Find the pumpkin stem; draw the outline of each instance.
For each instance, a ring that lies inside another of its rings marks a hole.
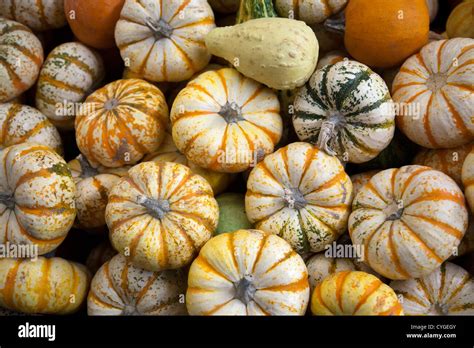
[[[431,306],[429,313],[435,315],[448,315],[449,313],[447,306],[445,304],[435,303]]]
[[[397,200],[395,201],[394,201],[386,207],[383,211],[384,212],[386,216],[386,220],[390,220],[391,221],[400,219],[403,214],[404,208],[401,200]]]
[[[0,204],[2,204],[6,206],[8,210],[13,210],[15,206],[15,202],[13,196],[14,195],[9,195],[0,193]]]
[[[154,21],[151,17],[147,17],[149,18],[146,18],[146,23],[149,28],[154,32],[154,35],[156,40],[160,40],[164,38],[168,38],[172,35],[173,31],[173,28],[166,22],[161,19],[157,21],[159,22]]]
[[[128,304],[128,305],[125,306],[121,314],[123,316],[134,316],[141,315],[137,310],[136,306]]]
[[[83,178],[89,178],[95,176],[99,174],[99,171],[95,168],[92,167],[92,166],[86,158],[81,154],[77,157],[81,167],[81,173],[80,177]]]
[[[110,111],[116,108],[119,104],[119,100],[117,98],[113,98],[111,99],[106,101],[104,105],[104,109],[108,111]]]
[[[149,214],[155,218],[158,219],[163,219],[166,213],[170,212],[171,211],[170,206],[170,204],[168,200],[159,200],[151,198],[144,196],[139,196],[137,199],[137,203],[141,205],[147,209]]]
[[[329,155],[332,156],[336,156],[337,154],[329,145],[330,140],[332,139],[336,132],[336,122],[332,121],[331,118],[329,120],[325,121],[322,123],[317,142],[317,147],[325,152]]]
[[[307,205],[307,202],[304,196],[298,188],[284,188],[284,195],[283,199],[286,201],[287,205],[290,209],[295,209],[299,210],[303,208]]]
[[[324,22],[324,27],[326,30],[340,34],[344,34],[345,32],[346,20],[344,10],[336,15],[329,18]]]
[[[256,288],[251,281],[246,276],[236,283],[234,283],[235,291],[235,297],[245,304],[247,304],[246,305],[252,301],[255,295],[255,293],[257,289]]]
[[[240,106],[236,103],[235,102],[231,102],[231,103],[227,102],[221,109],[218,113],[220,115],[224,118],[227,123],[236,123],[240,121],[244,120]]]

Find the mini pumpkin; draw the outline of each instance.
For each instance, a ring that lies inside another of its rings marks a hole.
[[[353,175],[351,177],[350,176],[353,187],[353,192],[354,198],[362,188],[362,187],[368,183],[373,176],[379,172],[378,170],[373,170],[371,171],[365,172]]]
[[[463,37],[470,38],[474,38],[474,2],[470,1],[465,1],[457,6],[451,13],[447,21],[446,27],[446,31],[449,38]]]
[[[77,311],[85,301],[90,281],[90,275],[86,268],[82,265],[55,257],[51,258],[40,257],[36,260],[23,259],[0,259],[0,305],[8,309],[33,314],[70,314]]]
[[[76,226],[82,229],[91,230],[97,230],[106,226],[105,217],[105,211],[108,200],[108,196],[112,187],[119,181],[120,176],[109,173],[100,173],[98,169],[93,167],[84,156],[80,155],[77,158],[69,162],[69,167],[76,185],[77,192],[75,201],[77,211],[76,222]]]
[[[391,106],[392,101],[387,86],[381,77],[362,64],[354,61],[345,60],[335,64],[326,66],[315,72],[308,83],[298,91],[294,104],[295,113],[293,117],[293,125],[300,140],[310,142],[331,155],[337,155],[341,160],[356,163],[366,162],[374,158],[384,149],[388,146],[394,135],[395,127],[395,115],[394,110]]]
[[[405,279],[423,276],[433,271],[452,255],[463,237],[467,228],[468,214],[462,192],[453,180],[443,173],[424,166],[412,165],[396,169],[389,169],[376,174],[356,195],[353,202],[353,210],[349,219],[349,231],[353,244],[364,245],[364,262],[381,275],[391,279]]]
[[[410,315],[474,315],[474,282],[469,273],[459,266],[452,263],[446,262],[441,267],[429,274],[421,278],[398,281],[392,281],[390,285],[396,293],[402,296],[402,303],[405,314]]]
[[[173,141],[171,134],[166,133],[163,143],[157,151],[145,157],[144,161],[152,161],[173,162],[183,164],[187,166],[196,174],[200,175],[209,182],[215,195],[216,195],[224,191],[230,184],[233,178],[232,174],[217,172],[200,167],[187,159],[177,148]]]
[[[474,113],[474,39],[456,38],[457,39],[434,41],[427,45],[417,54],[409,58],[402,66],[393,83],[392,92],[393,99],[398,105],[407,106],[401,108],[397,118],[397,126],[414,142],[427,148],[453,148],[471,142],[474,137],[474,122],[470,119]]]
[[[44,57],[41,43],[31,30],[22,24],[4,18],[0,18],[0,43],[2,54],[2,58],[0,62],[0,103],[6,102],[17,97],[30,88],[35,82],[38,76]]]
[[[29,0],[0,0],[0,12],[3,17],[14,20],[23,24],[35,31],[43,31],[60,28],[67,24],[64,12],[64,0],[38,0],[33,2]]]
[[[314,315],[363,315],[376,316],[403,315],[403,309],[395,293],[391,288],[376,277],[368,273],[357,271],[342,271],[329,276],[322,281],[314,290],[311,301],[311,310]]]
[[[104,74],[104,69],[101,57],[96,53],[83,44],[75,42],[68,42],[60,45],[51,51],[45,61],[40,73],[36,90],[35,102],[38,109],[44,113],[56,126],[66,129],[73,129],[76,110],[84,100],[88,94],[92,92],[102,79]]]
[[[164,81],[177,82],[185,80],[204,68],[209,62],[211,57],[204,43],[204,38],[215,26],[213,12],[206,0],[174,0],[160,1],[158,6],[153,2],[140,3],[134,0],[126,0],[115,29],[115,40],[127,65],[132,71],[141,75],[145,78],[152,81]]]
[[[76,190],[70,171],[65,161],[52,149],[43,145],[24,143],[8,147],[0,151],[0,243],[37,245],[39,256],[53,250],[63,241],[73,224],[76,214],[74,198]]]
[[[309,252],[319,252],[327,245],[336,240],[345,230],[350,210],[350,203],[352,199],[352,184],[342,165],[337,158],[328,155],[307,143],[293,143],[268,156],[253,169],[248,179],[245,205],[248,218],[254,224],[255,228],[278,235],[290,243],[295,250],[300,253]]]
[[[256,230],[239,230],[234,232],[218,235],[205,244],[191,266],[188,279],[188,287],[186,295],[186,305],[190,315],[304,315],[309,301],[309,294],[308,275],[303,259],[291,249],[290,245],[279,237]]]
[[[348,0],[275,0],[275,8],[280,16],[304,21],[308,24],[314,24],[323,22],[330,17],[342,11],[348,2]]]
[[[51,148],[60,154],[63,153],[61,138],[57,130],[47,117],[37,110],[29,106],[25,105],[10,103],[0,104],[0,127],[3,131],[0,134],[0,149],[25,142],[30,143],[35,143],[45,145]]]
[[[136,79],[125,79],[115,81],[96,91],[87,98],[75,120],[76,136],[77,144],[80,150],[92,164],[100,164],[106,167],[119,167],[137,163],[144,155],[156,151],[162,143],[168,123],[168,108],[163,94],[158,88],[147,82]]]
[[[467,156],[473,147],[471,143],[451,149],[422,149],[415,157],[412,164],[427,166],[440,171],[448,175],[462,188],[462,181],[461,177],[463,164]]]
[[[121,315],[125,316],[134,315],[181,315],[186,314],[185,302],[180,299],[184,294],[186,287],[186,274],[181,270],[170,270],[159,272],[146,271],[136,267],[121,255],[116,255],[101,267],[92,280],[90,291],[88,297],[88,315]]]
[[[461,176],[465,194],[467,200],[472,212],[474,211],[474,147],[469,154],[468,154],[463,163]]]
[[[189,168],[183,165],[169,162],[143,162],[130,169],[127,176],[123,177],[112,189],[109,195],[109,201],[106,208],[106,220],[110,233],[110,239],[115,249],[127,256],[136,266],[152,271],[180,268],[190,263],[204,243],[210,239],[217,226],[219,213],[218,206],[209,183],[202,177],[193,173]]]
[[[277,95],[270,89],[242,75],[234,69],[226,68],[215,71],[209,71],[200,75],[192,81],[179,93],[174,102],[171,112],[172,131],[173,139],[178,149],[191,161],[201,167],[221,172],[241,172],[251,167],[264,156],[272,152],[282,135],[282,120],[280,114],[280,106]]]

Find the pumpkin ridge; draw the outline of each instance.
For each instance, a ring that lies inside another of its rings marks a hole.
[[[335,315],[334,314],[325,303],[323,300],[321,292],[321,282],[316,288],[313,296],[316,296],[320,305],[326,309],[331,315]]]
[[[265,288],[262,288],[257,291],[262,291],[283,292],[297,292],[302,291],[308,288],[308,284],[307,275],[302,278],[294,282],[288,284],[282,285],[277,285]]]
[[[21,263],[19,260],[15,260],[15,263],[13,267],[11,267],[7,274],[4,288],[1,289],[1,290],[3,297],[3,302],[4,300],[6,306],[10,308],[14,308],[14,302],[13,298],[15,290],[15,284],[18,271],[19,267]]]
[[[434,190],[412,201],[407,205],[406,204],[405,209],[414,204],[429,200],[437,200],[435,201],[444,200],[449,200],[462,206],[463,207],[465,207],[465,204],[464,197],[457,195],[441,190]]]
[[[302,170],[300,177],[299,184],[298,182],[298,187],[301,187],[301,185],[310,166],[311,166],[313,159],[315,159],[319,151],[316,147],[312,147],[311,151],[307,151],[305,157],[305,161],[303,165]]]
[[[464,234],[458,230],[452,227],[448,224],[438,221],[433,218],[428,217],[419,215],[407,214],[406,215],[420,219],[428,222],[440,228],[445,232],[451,235],[460,240],[461,240]]]
[[[202,268],[206,270],[206,272],[210,272],[213,273],[219,277],[231,283],[233,283],[228,278],[228,277],[219,271],[201,254],[198,254],[200,255],[196,258],[194,262],[195,262]]]
[[[470,65],[474,63],[474,59],[471,59],[457,66],[456,67],[453,71],[449,72],[449,75],[450,77],[454,75],[459,70],[465,67],[466,66]]]
[[[267,238],[269,238],[270,234],[265,234],[260,240],[260,245],[256,255],[254,263],[252,267],[252,273],[255,273],[256,268],[258,263],[259,262],[264,248],[267,241]]]
[[[71,287],[69,293],[74,294],[77,292],[75,291],[78,283],[78,277],[75,267],[72,263],[69,263],[68,266],[69,266],[71,270],[72,276],[73,282],[72,280]],[[58,313],[64,313],[67,309],[69,307],[70,301],[65,301],[65,303],[58,309]]]
[[[433,249],[428,246],[424,240],[419,237],[417,233],[414,232],[411,228],[404,220],[400,220],[402,224],[406,227],[406,230],[419,245],[426,251],[428,255],[427,256],[431,258],[434,258],[438,263],[442,263],[443,259],[438,256]]]
[[[8,47],[9,46],[14,48],[27,57],[32,61],[39,67],[41,67],[42,63],[43,63],[40,57],[37,56],[26,48],[20,45],[16,42],[11,42],[13,43],[8,43]]]
[[[172,297],[170,297],[167,301],[163,302],[158,302],[153,306],[152,307],[147,309],[144,313],[151,313],[164,308],[168,306],[171,306],[179,302],[176,298]]]
[[[446,102],[448,106],[449,110],[453,116],[457,131],[458,130],[459,130],[464,138],[472,138],[472,137],[463,120],[460,114],[452,104],[452,103],[449,99],[444,91],[441,91],[441,94]]]
[[[220,309],[224,307],[228,304],[234,300],[236,299],[234,298],[232,298],[230,299],[224,303],[219,304],[215,306],[210,310],[203,313],[204,316],[209,316],[213,314],[219,310]]]
[[[137,246],[144,234],[146,232],[152,221],[154,221],[154,217],[150,215],[149,220],[146,224],[135,236],[132,240],[129,247],[129,256],[131,260],[134,260]]]
[[[88,295],[89,299],[99,304],[103,307],[116,309],[118,310],[122,310],[122,307],[114,306],[114,304],[102,301],[96,294],[91,288],[91,290]]]
[[[336,92],[334,97],[336,104],[336,109],[341,110],[343,106],[345,101],[349,98],[352,93],[357,90],[361,83],[370,79],[371,72],[367,70],[362,70],[356,73],[355,73],[348,83],[346,83]]]
[[[13,85],[17,88],[19,89],[23,89],[27,87],[27,86],[21,79],[19,75],[15,72],[7,61],[2,57],[0,57],[0,65],[2,65],[5,69],[6,70],[10,80],[11,80]]]
[[[397,270],[403,277],[410,278],[410,276],[406,271],[400,262],[400,259],[398,254],[397,249],[393,241],[393,237],[394,231],[393,229],[394,221],[391,221],[389,230],[388,247],[390,251],[390,258],[395,266]]]
[[[282,258],[277,261],[268,268],[267,269],[264,273],[264,274],[268,274],[271,271],[290,258],[298,254],[296,253],[291,249],[286,253],[284,254]]]
[[[388,316],[400,314],[402,310],[402,307],[400,303],[398,302],[397,301],[394,305],[385,311],[379,313],[380,316],[384,316],[388,315]]]
[[[454,83],[448,82],[447,85],[449,86],[456,87],[463,90],[474,93],[474,87],[471,86],[473,85],[466,85]],[[474,63],[474,60],[473,61]]]
[[[42,78],[44,83],[47,83],[61,90],[69,90],[76,93],[81,95],[85,93],[87,91],[85,91],[81,88],[65,82],[57,80],[52,76],[43,73]]]
[[[8,129],[10,128],[12,120],[17,116],[21,108],[19,104],[13,104],[8,110],[6,116],[5,121],[3,124],[2,133],[1,131],[2,137],[1,139],[7,139]],[[4,143],[6,143],[5,140]]]
[[[49,277],[51,262],[50,264],[50,259],[45,259],[43,263],[41,271],[42,275],[41,280],[37,282],[35,292],[39,294],[39,297],[37,301],[37,306],[38,312],[40,312],[44,310],[48,303],[48,301],[46,298],[46,294],[48,293],[49,289],[50,288],[48,279]]]
[[[335,295],[339,308],[340,309],[343,314],[345,312],[344,311],[342,303],[342,290],[345,283],[347,279],[351,272],[349,271],[343,271],[345,272],[340,272],[335,280],[335,284],[336,290]]]
[[[174,28],[176,30],[193,26],[205,24],[213,24],[214,22],[212,18],[208,17],[207,17],[194,22],[185,24]],[[188,40],[196,43],[198,43],[198,41]],[[178,36],[180,35],[175,35]]]
[[[451,294],[451,296],[445,301],[448,302],[455,298],[455,297],[464,287],[469,281],[470,279],[469,275],[465,275],[464,279],[463,280],[458,286]]]
[[[371,285],[369,285],[364,293],[360,298],[358,302],[354,308],[352,315],[355,315],[362,305],[365,304],[369,297],[373,294],[381,287],[383,283],[379,280],[378,279],[373,281]]]
[[[426,307],[426,304],[424,303],[417,297],[416,296],[404,291],[397,290],[397,293],[403,296],[404,299],[408,299],[409,301],[414,302],[420,306],[422,307]]]
[[[171,38],[170,39],[169,39],[174,46],[175,46],[177,50],[180,54],[183,59],[191,70],[195,72],[196,68],[193,62],[186,52]]]
[[[432,169],[428,167],[421,167],[412,172],[408,178],[404,180],[403,185],[398,196],[399,197],[403,199],[404,196],[406,191],[411,183],[414,179],[417,176],[424,172],[431,171]],[[394,194],[396,194],[395,191]]]
[[[345,118],[349,118],[360,115],[361,114],[368,113],[377,109],[385,103],[391,101],[391,97],[389,93],[388,92],[385,96],[375,102],[371,104],[361,108],[354,112],[345,114],[344,116]]]

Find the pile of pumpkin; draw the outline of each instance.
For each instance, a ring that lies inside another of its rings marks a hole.
[[[458,260],[474,250],[474,154],[471,150],[474,135],[474,1],[450,1],[447,22],[438,11],[438,0],[61,0],[0,0],[0,243],[37,248],[38,259],[4,258],[0,259],[0,304],[4,313],[69,314],[86,307],[89,315],[300,315],[359,315],[474,314],[474,281]],[[328,254],[336,246],[362,249],[362,261]]]

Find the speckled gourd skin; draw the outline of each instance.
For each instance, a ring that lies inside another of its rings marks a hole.
[[[35,31],[44,31],[63,27],[67,23],[64,11],[64,0],[38,0],[34,1],[28,0],[0,0],[0,12],[3,17],[17,21],[27,26]]]
[[[36,105],[40,111],[44,113],[56,126],[62,129],[74,129],[74,124],[75,110],[68,105],[80,105],[85,99],[97,86],[103,78],[105,73],[102,59],[99,54],[81,43],[77,42],[69,42],[60,45],[53,49],[47,57],[41,69],[36,89],[35,100]]]
[[[112,244],[116,250],[129,257],[130,261],[138,267],[152,271],[158,271],[183,267],[191,262],[205,242],[210,239],[218,223],[219,210],[210,185],[204,178],[195,174],[187,167],[181,164],[166,162],[143,162],[130,169],[127,176],[123,177],[111,190],[106,210],[106,221],[109,228],[109,236]]]
[[[169,112],[164,95],[157,87],[143,80],[135,79],[123,79],[110,83],[91,94],[86,100],[75,120],[76,141],[81,153],[85,155],[90,163],[115,168],[134,164],[141,160],[146,154],[156,151],[162,143],[169,120]]]
[[[75,202],[76,187],[66,162],[52,149],[43,145],[24,143],[14,145],[0,151],[0,243],[37,245],[39,255],[45,254],[53,250],[63,241],[73,224],[76,215]]]
[[[2,46],[3,65],[0,69],[0,103],[6,102],[17,97],[32,86],[36,82],[44,57],[42,45],[38,38],[33,34],[29,28],[17,22],[9,20],[4,18],[0,18],[0,43]],[[21,50],[16,49],[18,45]]]
[[[303,259],[295,252],[291,248],[289,244],[279,237],[256,230],[239,230],[234,232],[222,234],[213,238],[205,244],[191,266],[188,279],[188,289],[186,295],[186,305],[190,315],[304,315],[309,301],[309,294],[308,275]]]
[[[209,63],[211,56],[204,46],[204,38],[215,26],[213,12],[206,0],[161,0],[142,3],[135,0],[126,0],[115,28],[115,37],[116,43],[127,66],[134,72],[149,80],[157,82],[163,81],[176,82],[187,80],[203,68]],[[157,28],[160,23],[166,28],[164,33],[155,32],[153,28]]]
[[[206,45],[210,53],[223,58],[233,64],[236,69],[246,76],[275,89],[285,90],[302,86],[310,77],[317,64],[319,47],[317,39],[313,31],[304,22],[283,18],[259,18],[233,26],[213,29],[205,38]]]
[[[159,272],[146,271],[136,267],[121,255],[116,255],[99,269],[92,280],[87,302],[88,306],[88,315],[99,316],[110,315],[187,315],[185,304],[181,298],[185,295],[186,283],[186,273],[182,270],[170,270]]]
[[[368,273],[357,271],[342,271],[329,276],[320,283],[316,288],[313,293],[311,301],[311,312],[315,315],[368,315],[373,316],[404,315],[402,306],[399,302],[396,294],[391,288],[376,277]]]
[[[350,203],[352,199],[352,184],[349,177],[338,159],[328,155],[307,143],[293,143],[268,156],[253,169],[247,181],[246,206],[247,216],[257,229],[276,234],[289,242],[296,251],[300,253],[322,251],[325,246],[333,242],[345,231],[350,210]]]
[[[33,314],[71,314],[77,311],[85,301],[90,281],[90,274],[83,265],[60,258],[49,258],[39,257],[38,260],[16,259],[0,259],[0,306],[13,310]]]
[[[406,315],[474,315],[474,281],[468,272],[461,267],[452,263],[447,262],[430,274],[420,278],[398,281],[392,281],[390,285],[403,299],[402,304]]]
[[[463,193],[452,179],[443,173],[424,166],[411,165],[396,169],[389,169],[376,174],[359,192],[354,199],[352,212],[349,219],[349,232],[353,243],[364,246],[364,262],[381,275],[391,279],[405,279],[421,277],[433,271],[454,253],[465,233],[468,222],[468,214]]]
[[[44,114],[32,107],[25,105],[9,103],[0,104],[0,127],[3,131],[0,135],[0,149],[13,145],[26,142],[31,143],[35,143],[45,145],[51,148],[60,154],[63,154],[62,141],[59,133],[55,127]]]

